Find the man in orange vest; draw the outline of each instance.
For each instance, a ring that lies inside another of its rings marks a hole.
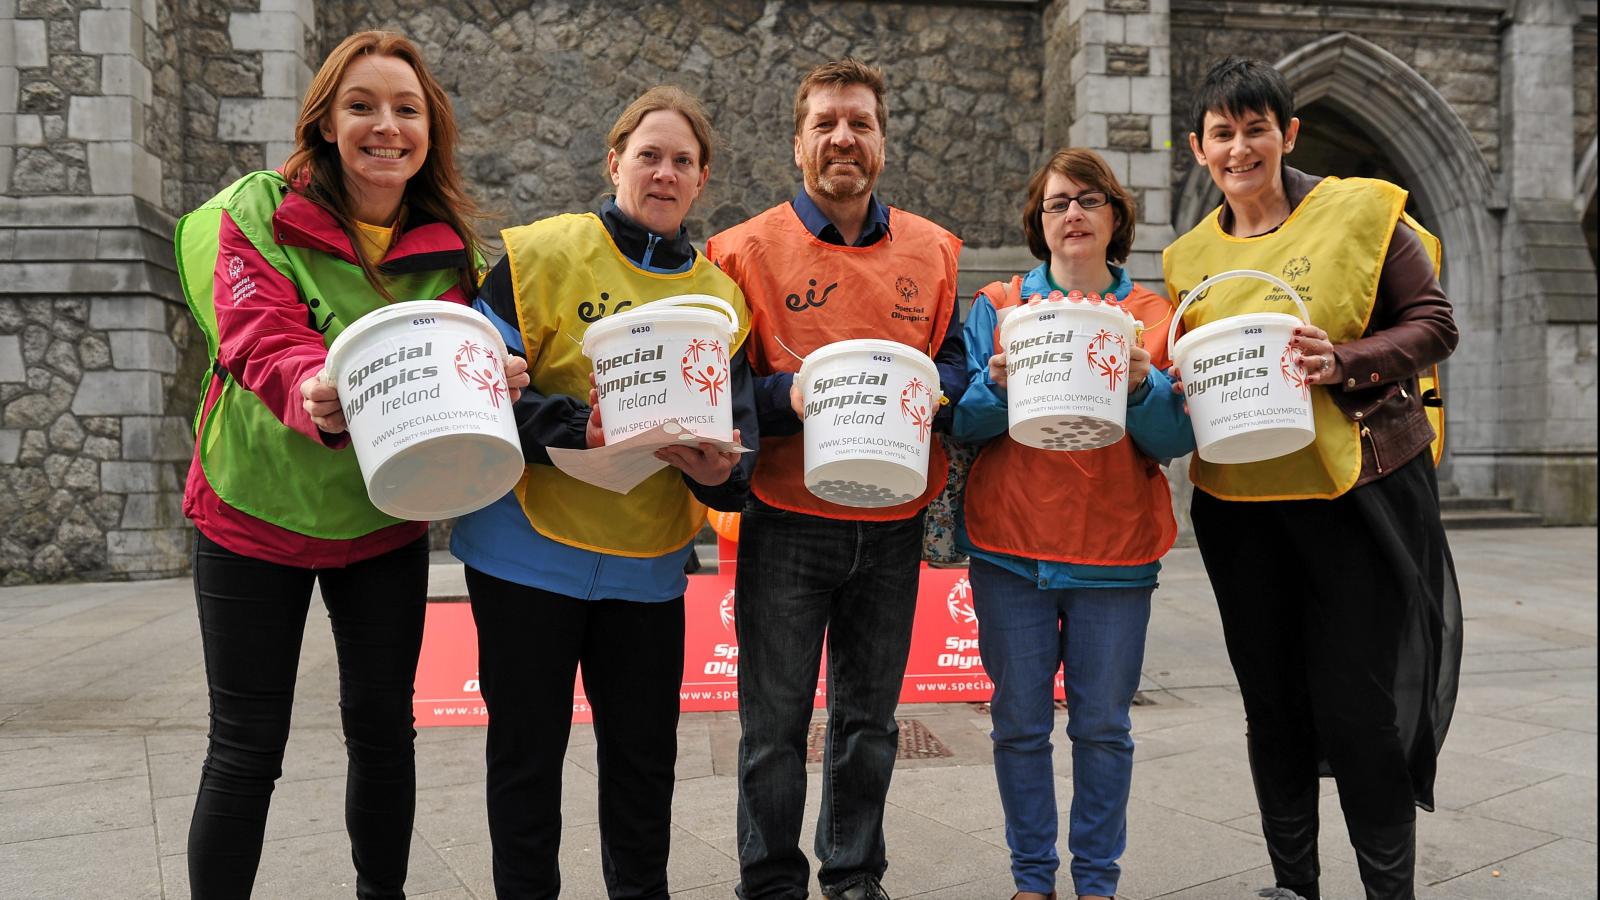
[[[828,725],[816,849],[822,893],[831,899],[887,900],[879,881],[887,867],[881,818],[898,747],[895,711],[904,675],[918,587],[924,507],[944,486],[947,463],[937,441],[932,447],[927,490],[918,498],[896,506],[864,510],[816,498],[805,488],[802,413],[793,377],[805,355],[836,341],[869,337],[897,341],[934,357],[948,404],[934,421],[943,430],[966,382],[956,297],[958,238],[924,218],[882,204],[872,192],[883,166],[887,110],[881,71],[848,58],[816,67],[803,78],[796,95],[794,157],[805,184],[795,198],[709,239],[706,253],[742,287],[753,323],[747,348],[755,380],[762,447],[740,529],[735,609],[741,661],[738,837],[742,900],[807,897],[810,864],[799,843],[806,785],[806,746],[824,637],[828,640]]]

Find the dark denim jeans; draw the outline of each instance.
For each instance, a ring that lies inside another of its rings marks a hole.
[[[736,625],[740,648],[740,720],[738,835],[741,877],[736,893],[746,900],[806,897],[810,866],[799,844],[806,789],[806,742],[825,632],[828,644],[827,696],[828,729],[815,850],[820,863],[818,878],[824,888],[845,886],[866,876],[880,877],[887,866],[882,825],[884,804],[895,762],[898,736],[894,715],[904,676],[917,594],[923,517],[889,522],[841,521],[782,511],[752,499],[742,515],[736,580]]]

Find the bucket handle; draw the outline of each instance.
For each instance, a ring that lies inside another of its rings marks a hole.
[[[723,299],[709,294],[683,294],[660,299],[644,305],[640,309],[652,306],[662,305],[679,306],[709,306],[725,314],[729,321],[731,334],[737,335],[740,327],[737,313],[730,303]]]
[[[1177,328],[1187,307],[1209,287],[1219,282],[1240,278],[1252,278],[1265,281],[1285,291],[1294,302],[1299,311],[1301,320],[1310,325],[1310,317],[1307,308],[1295,289],[1279,277],[1266,272],[1250,269],[1237,269],[1223,272],[1206,278],[1188,292],[1173,314],[1166,346],[1170,348],[1174,346]]]

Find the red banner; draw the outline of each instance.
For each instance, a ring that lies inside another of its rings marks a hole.
[[[993,686],[981,664],[970,586],[965,568],[937,569],[923,565],[911,644],[900,703],[988,701]],[[684,675],[680,698],[682,712],[737,710],[738,649],[734,626],[733,564],[730,559],[717,574],[690,576],[685,601],[686,627]],[[476,636],[468,603],[429,603],[414,702],[417,727],[486,724],[488,715],[478,690]],[[574,682],[573,721],[591,722],[591,715],[580,677]],[[826,705],[825,658],[816,689],[815,706]],[[723,556],[733,557],[732,544],[722,543]],[[1063,696],[1059,673],[1055,697]]]

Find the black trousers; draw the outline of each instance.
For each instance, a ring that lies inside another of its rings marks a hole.
[[[665,900],[668,896],[667,873],[685,631],[683,597],[660,603],[577,599],[502,580],[468,567],[465,573],[479,640],[479,680],[489,715],[487,742],[487,801],[496,894],[500,900],[543,900],[560,896],[561,774],[571,728],[573,687],[579,664],[593,716],[597,747],[602,874],[612,900]]]
[[[1433,463],[1426,452],[1387,476],[1331,500],[1229,502],[1196,491],[1191,508],[1195,531],[1219,608],[1229,655],[1239,683],[1247,717],[1249,756],[1269,849],[1280,885],[1316,885],[1317,781],[1324,765],[1335,779],[1346,822],[1371,896],[1410,896],[1410,872],[1369,873],[1371,859],[1397,861],[1402,848],[1380,846],[1412,834],[1416,806],[1432,809],[1436,758],[1453,709],[1460,661],[1460,600],[1439,515]],[[1392,884],[1375,893],[1374,880]]]
[[[197,533],[194,576],[210,704],[209,743],[188,838],[188,865],[192,897],[198,900],[231,900],[250,897],[261,853],[270,799],[284,757],[302,640],[314,583],[319,583],[331,621],[338,659],[341,717],[348,759],[345,814],[357,876],[356,896],[365,900],[403,898],[415,804],[413,689],[424,624],[428,557],[426,540],[344,568],[317,570],[290,567],[238,555]]]

